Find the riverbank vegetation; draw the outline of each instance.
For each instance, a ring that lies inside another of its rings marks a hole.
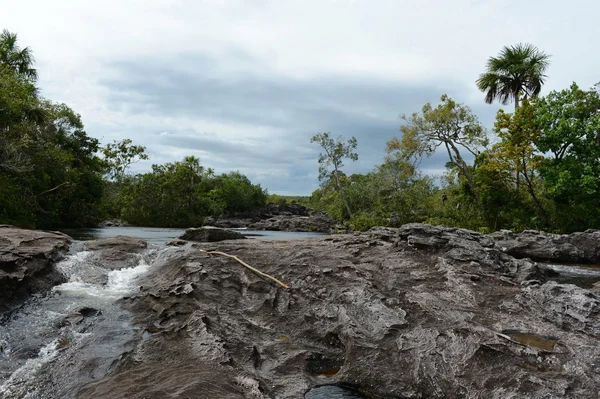
[[[0,35],[0,224],[11,224],[23,227],[48,228],[95,226],[104,219],[119,218],[134,224],[150,226],[198,226],[206,216],[217,217],[227,213],[244,212],[265,205],[267,193],[258,185],[252,184],[244,175],[234,172],[217,175],[212,169],[203,167],[197,157],[185,157],[182,161],[152,166],[151,172],[134,175],[128,173],[131,163],[148,158],[144,147],[136,145],[127,139],[101,146],[100,142],[87,134],[80,116],[67,105],[53,102],[41,96],[37,85],[38,72],[34,67],[34,59],[31,49],[19,47],[16,34],[4,30]]]
[[[426,103],[418,112],[403,116],[401,135],[388,141],[385,159],[368,174],[344,174],[344,162],[358,160],[357,139],[334,138],[330,133],[318,133],[310,139],[323,150],[318,159],[321,185],[309,198],[268,197],[267,192],[239,172],[217,174],[193,156],[161,165],[153,165],[149,173],[129,174],[132,163],[148,159],[145,148],[125,138],[102,146],[99,140],[87,134],[80,116],[68,106],[42,97],[37,86],[38,74],[31,49],[19,47],[16,34],[4,30],[0,36],[0,222],[25,227],[50,228],[92,226],[105,219],[122,219],[132,224],[152,226],[192,226],[201,224],[204,218],[251,212],[270,201],[280,204],[293,200],[315,209],[324,210],[333,218],[361,231],[375,225],[399,225],[410,221],[464,227],[484,232],[502,229],[522,230],[530,228],[560,232],[577,231],[600,227],[600,85],[585,90],[574,83],[568,88],[540,96],[551,57],[528,43],[505,47],[497,57],[491,57],[476,82],[485,102],[515,103],[513,111],[499,109],[493,129],[487,130],[469,107],[443,94],[437,104]],[[420,169],[426,159],[435,154],[446,158],[446,172],[440,176],[426,175]]]
[[[536,229],[559,232],[579,231],[600,226],[600,85],[585,90],[574,83],[568,88],[539,97],[550,57],[531,45],[524,44],[504,48],[498,57],[490,57],[485,71],[476,82],[486,102],[515,103],[514,113],[499,109],[492,132],[487,131],[470,108],[442,95],[438,105],[425,104],[420,111],[403,117],[402,135],[387,142],[387,157],[371,173],[347,175],[331,170],[308,201],[310,206],[324,210],[340,221],[345,221],[358,230],[377,225],[397,225],[410,222],[421,222],[463,227],[485,232],[501,229]],[[427,176],[419,170],[422,161],[434,153],[446,156],[446,173],[441,176]],[[329,152],[322,144],[324,151],[319,161],[322,169]],[[340,136],[336,145],[341,149],[345,142]]]

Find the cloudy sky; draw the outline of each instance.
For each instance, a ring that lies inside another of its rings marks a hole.
[[[399,134],[400,114],[418,111],[425,102],[436,102],[443,93],[470,106],[490,128],[498,105],[486,105],[474,83],[490,55],[496,55],[504,45],[531,42],[553,56],[545,91],[565,88],[573,81],[586,88],[600,80],[600,54],[593,45],[600,34],[600,4],[595,0],[453,0],[86,0],[0,0],[0,27],[18,33],[21,45],[31,47],[37,59],[42,94],[52,100],[64,102],[81,114],[89,134],[105,143],[128,137],[147,148],[152,160],[135,164],[135,171],[147,171],[152,163],[175,161],[186,155],[195,155],[219,173],[238,169],[273,193],[304,195],[317,188],[317,158],[319,149],[308,141],[314,133],[324,132],[358,138],[359,161],[347,167],[349,172],[367,172],[382,161],[386,141]],[[421,164],[428,173],[440,173],[445,161],[440,155]]]

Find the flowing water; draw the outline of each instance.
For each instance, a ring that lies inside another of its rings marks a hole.
[[[131,324],[131,315],[120,306],[119,300],[139,289],[141,279],[151,268],[157,257],[166,256],[176,248],[166,247],[165,243],[177,237],[184,231],[180,229],[111,227],[99,229],[71,230],[70,234],[78,240],[128,235],[143,238],[151,244],[144,253],[137,255],[137,263],[132,267],[116,270],[105,269],[95,258],[93,252],[83,251],[83,241],[76,241],[72,244],[70,253],[54,266],[65,275],[67,281],[55,287],[48,294],[34,296],[20,308],[0,318],[0,399],[46,399],[75,397],[78,388],[107,374],[115,367],[121,354],[132,349],[133,340],[138,328]],[[309,233],[261,232],[264,239],[290,239],[316,235]]]
[[[139,255],[136,266],[119,270],[104,270],[106,284],[87,280],[89,268],[102,268],[91,260],[91,252],[77,250],[82,246],[74,242],[72,253],[54,266],[67,277],[67,282],[54,287],[47,295],[34,297],[19,309],[4,317],[0,324],[0,398],[72,397],[70,384],[85,383],[85,378],[92,379],[104,375],[121,353],[128,349],[136,330],[130,323],[130,315],[118,305],[117,300],[137,289],[139,280],[148,270],[153,259],[157,253],[157,249],[150,249]],[[70,361],[79,363],[87,377],[75,378],[71,381],[62,381],[61,386],[47,387],[48,379],[55,379],[61,375],[61,369]]]

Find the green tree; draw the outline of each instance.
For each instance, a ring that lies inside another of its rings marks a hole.
[[[554,91],[536,102],[535,118],[541,132],[535,143],[542,153],[551,155],[540,164],[540,174],[543,179],[548,194],[555,204],[556,212],[554,225],[561,231],[574,231],[586,229],[592,226],[597,227],[600,222],[600,209],[598,205],[600,198],[600,94],[597,86],[589,90],[582,90],[574,82],[569,89]]]
[[[27,47],[21,49],[17,42],[18,38],[16,33],[12,33],[5,29],[4,29],[0,35],[0,69],[7,69],[19,76],[32,82],[36,81],[38,76],[37,71],[33,66],[34,62],[34,58],[31,50]]]
[[[547,215],[536,188],[537,172],[544,157],[538,151],[535,144],[541,133],[539,126],[535,121],[535,108],[526,98],[519,109],[517,109],[513,115],[508,114],[501,110],[498,112],[497,119],[495,126],[495,131],[502,140],[497,146],[497,155],[507,163],[504,169],[513,170],[522,177],[529,194],[541,216],[547,220]]]
[[[321,182],[332,179],[339,193],[349,217],[352,218],[352,213],[345,193],[345,189],[343,181],[344,176],[341,169],[344,165],[343,163],[344,157],[354,161],[358,160],[358,154],[354,152],[357,146],[357,141],[353,136],[344,143],[341,137],[334,139],[331,137],[329,132],[315,134],[311,139],[311,143],[318,143],[325,152],[319,154],[318,161],[320,165],[319,170],[319,179]]]
[[[485,147],[488,143],[487,135],[485,130],[469,107],[455,102],[446,95],[442,95],[440,104],[434,109],[430,103],[425,104],[420,113],[414,113],[410,116],[403,115],[402,119],[407,123],[401,126],[402,138],[394,138],[387,143],[387,152],[394,155],[396,159],[415,164],[424,156],[429,157],[440,147],[446,150],[451,166],[456,167],[467,181],[472,193],[477,197],[477,192],[471,171],[472,167],[467,164],[461,150],[466,151],[471,157],[476,157],[481,147]]]
[[[550,56],[544,53],[531,44],[518,44],[513,46],[505,46],[497,57],[489,57],[485,71],[477,80],[477,88],[486,93],[485,102],[490,104],[497,100],[506,105],[509,101],[514,100],[516,110],[519,106],[521,97],[530,98],[538,95],[546,77],[545,73],[549,65]]]
[[[133,144],[131,139],[124,139],[120,141],[115,141],[106,145],[103,149],[103,154],[107,164],[107,174],[118,182],[121,182],[124,178],[130,165],[139,161],[149,159],[149,156],[145,152],[146,148],[143,146]]]

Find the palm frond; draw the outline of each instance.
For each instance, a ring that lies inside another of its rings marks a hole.
[[[497,57],[490,57],[487,62],[485,71],[476,82],[479,89],[485,93],[485,103],[492,103],[495,99],[505,105],[511,100],[515,100],[522,93],[528,96],[535,96],[539,94],[546,77],[545,73],[549,65],[550,56],[539,50],[536,46],[526,43],[521,43],[511,46],[505,46]]]

